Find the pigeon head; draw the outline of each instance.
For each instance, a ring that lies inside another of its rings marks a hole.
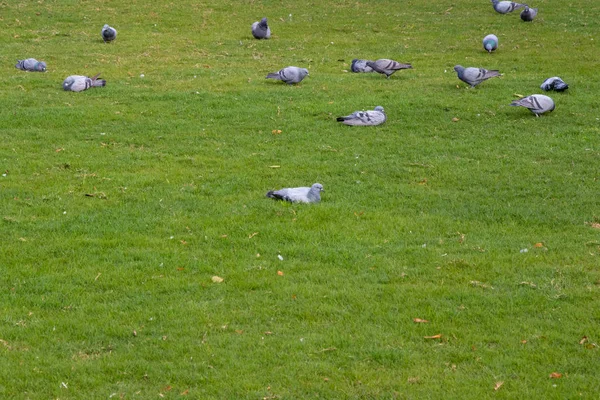
[[[302,70],[306,76],[309,76],[309,72],[308,69],[304,68],[302,68]]]
[[[458,73],[462,72],[463,70],[464,72],[464,67],[460,65],[456,65],[454,68],[454,70]]]
[[[35,67],[36,70],[39,71],[45,72],[46,70],[46,63],[42,61],[43,62],[38,62]]]
[[[74,82],[74,79],[70,77],[64,80],[63,85],[62,85],[64,90],[66,91],[70,90],[70,89]]]
[[[375,111],[384,112],[384,108],[382,106],[378,106],[374,108]]]
[[[311,189],[317,190],[319,192],[324,191],[323,186],[322,184],[318,183],[314,183],[311,187]]]

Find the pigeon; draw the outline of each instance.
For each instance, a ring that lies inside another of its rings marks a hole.
[[[387,59],[379,59],[373,62],[369,61],[365,64],[376,72],[381,74],[385,74],[388,79],[394,73],[398,70],[405,69],[412,69],[412,66],[409,64],[403,64],[393,60]]]
[[[107,24],[105,24],[102,29],[101,32],[102,37],[105,43],[108,42],[112,41],[116,39],[117,33],[116,29],[115,29],[111,27]]]
[[[46,70],[46,63],[42,61],[42,62],[35,60],[37,59],[31,58],[27,58],[29,59],[22,60],[18,60],[17,64],[14,66],[18,69],[26,71],[39,72],[45,72]]]
[[[282,200],[295,203],[318,203],[320,200],[320,192],[324,191],[323,186],[319,183],[315,183],[310,187],[286,188],[274,191],[269,191],[265,196],[271,198],[278,200]]]
[[[351,71],[355,73],[359,73],[362,72],[366,73],[369,72],[373,72],[373,68],[372,68],[366,64],[370,62],[374,62],[370,60],[357,59],[353,59],[352,62],[351,67]]]
[[[509,13],[517,9],[524,7],[525,5],[523,4],[507,1],[491,0],[494,10],[498,12],[498,13],[505,14]]]
[[[471,67],[465,68],[460,65],[456,65],[454,69],[457,73],[459,79],[473,87],[490,78],[502,75],[496,70],[487,70],[483,68],[477,68]]]
[[[354,126],[374,126],[382,124],[386,121],[387,117],[382,106],[377,106],[374,110],[366,111],[357,111],[347,116],[339,117],[338,116],[337,121],[347,125]]]
[[[555,104],[553,100],[549,97],[544,95],[538,94],[534,94],[512,102],[510,105],[513,106],[521,106],[527,108],[537,116],[546,112],[552,112],[555,108]]]
[[[73,75],[66,78],[63,83],[63,89],[66,91],[80,92],[88,89],[92,87],[102,87],[106,85],[106,81],[102,79],[97,79],[101,73],[99,73],[91,78],[85,76]]]
[[[260,22],[254,22],[252,25],[252,35],[257,39],[269,39],[271,36],[271,32],[269,26],[268,28],[267,19],[266,17],[262,18]]]
[[[266,79],[273,79],[280,80],[288,84],[293,84],[301,82],[309,73],[308,69],[292,66],[288,66],[275,73],[269,73],[266,77]]]
[[[483,40],[483,45],[484,49],[490,53],[498,48],[498,40],[497,36],[493,34],[488,34],[490,35],[485,36]]]
[[[525,9],[521,12],[520,16],[522,20],[528,22],[533,21],[537,14],[537,8],[530,8],[526,5],[525,4]]]
[[[547,91],[553,90],[561,92],[567,89],[568,89],[568,84],[563,81],[560,77],[552,77],[545,80],[540,87],[541,87],[542,90]]]

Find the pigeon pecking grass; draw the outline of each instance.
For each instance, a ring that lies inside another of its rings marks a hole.
[[[267,23],[267,18],[265,17],[258,21],[253,23],[252,26],[252,35],[257,39],[269,39],[271,36],[271,32],[269,27]]]
[[[103,79],[98,79],[100,73],[91,78],[86,76],[73,75],[68,77],[64,80],[62,85],[64,90],[67,91],[80,92],[88,89],[92,87],[102,87],[106,85],[106,81]]]
[[[317,203],[321,201],[320,192],[324,191],[322,184],[318,183],[314,183],[311,187],[286,188],[267,192],[266,197],[296,203]]]
[[[29,58],[24,60],[19,60],[15,66],[18,69],[26,71],[35,72],[46,72],[46,63],[42,61],[40,62],[33,58]]]
[[[553,111],[555,108],[555,104],[552,98],[545,95],[538,94],[534,94],[512,102],[510,105],[513,106],[521,106],[527,108],[538,117],[544,113]]]
[[[498,12],[498,13],[505,14],[512,12],[517,9],[519,9],[526,6],[524,4],[508,1],[491,0],[494,10]]]
[[[384,110],[383,106],[377,106],[374,110],[364,111],[357,111],[347,116],[339,117],[338,116],[337,121],[347,125],[354,126],[374,126],[382,124],[386,121],[387,117]]]
[[[568,89],[568,84],[563,81],[560,77],[552,77],[545,80],[540,87],[542,90],[547,91],[553,90],[556,91],[561,92],[567,89]]]
[[[497,36],[493,34],[488,34],[490,35],[485,36],[483,40],[483,45],[484,49],[490,53],[498,48],[498,40]]]
[[[101,35],[105,43],[110,42],[116,39],[117,35],[117,31],[113,28],[107,24],[105,24],[102,29],[101,31]]]
[[[280,80],[288,84],[295,84],[301,82],[305,77],[309,75],[309,71],[305,68],[301,68],[293,66],[288,66],[274,73],[269,73],[266,77],[266,79],[273,79]]]
[[[376,72],[383,74],[389,79],[392,74],[399,70],[406,69],[412,69],[412,64],[405,64],[389,59],[379,59],[375,61],[369,61],[365,64]]]
[[[371,60],[357,59],[353,59],[352,62],[351,67],[351,71],[355,73],[364,73],[373,72],[373,68],[372,68],[366,64],[374,62]]]
[[[473,87],[490,78],[500,76],[500,72],[497,70],[487,70],[483,68],[479,68],[469,67],[465,68],[461,65],[457,65],[453,68],[457,73],[459,79]]]

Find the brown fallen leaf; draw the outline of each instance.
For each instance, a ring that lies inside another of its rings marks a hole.
[[[521,344],[526,344],[527,342],[527,340],[521,340]]]
[[[136,337],[137,337],[137,331],[135,330],[133,330],[133,336]]]
[[[454,117],[453,119],[452,117],[452,122],[458,122],[460,119],[456,117]]]
[[[437,335],[430,336],[426,336],[423,338],[428,339],[438,339],[442,338],[442,334],[435,334]]]
[[[184,396],[188,394],[189,394],[189,389],[186,389],[186,390],[180,393],[180,395]]]
[[[586,342],[587,342],[588,339],[587,336],[583,336],[581,340],[579,342],[580,345],[582,345]]]
[[[280,130],[274,129],[273,131],[272,129],[272,134],[277,134],[275,135],[280,134],[283,132]]]
[[[562,373],[554,372],[553,372],[548,376],[553,379],[558,379],[562,377]]]
[[[591,227],[596,229],[600,229],[600,223],[591,223],[590,225]]]
[[[178,266],[177,271],[183,271],[186,269],[183,267],[179,267]]]
[[[537,242],[539,243],[535,243],[534,246],[536,248],[542,248],[544,246],[542,242]]]
[[[244,331],[242,330],[235,330],[236,333],[241,335],[241,333],[242,335]]]
[[[427,323],[430,321],[423,319],[417,318],[413,318],[413,321],[416,323]]]
[[[255,232],[251,234],[247,237],[250,238],[251,238],[257,235],[258,233],[259,232]]]
[[[224,279],[218,276],[213,276],[211,279],[213,283],[221,283],[225,280]]]
[[[503,381],[500,381],[496,382],[496,383],[494,387],[494,391],[497,391],[504,383]]]
[[[282,276],[285,274],[281,271],[277,271],[277,275]]]

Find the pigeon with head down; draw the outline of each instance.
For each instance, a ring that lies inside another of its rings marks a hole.
[[[317,203],[321,201],[320,192],[324,191],[323,186],[319,183],[315,183],[310,187],[285,188],[273,191],[269,191],[266,195],[266,197],[296,203]]]
[[[454,69],[457,73],[459,79],[473,87],[490,78],[500,76],[500,72],[497,70],[487,70],[483,68],[479,68],[471,67],[466,68],[460,65],[456,65]]]
[[[538,94],[534,94],[512,102],[510,105],[513,106],[521,106],[527,108],[538,117],[544,113],[553,111],[555,108],[555,104],[553,100],[549,97],[545,95]]]
[[[490,35],[485,36],[483,40],[483,45],[484,49],[490,53],[498,48],[498,40],[497,36],[493,34],[488,34]]]
[[[377,106],[374,110],[364,111],[357,111],[347,116],[339,117],[338,116],[337,121],[347,125],[354,126],[374,126],[382,124],[386,121],[387,117],[384,110],[383,106]]]
[[[62,85],[64,90],[67,91],[80,92],[88,89],[94,87],[102,87],[106,85],[106,81],[103,79],[98,79],[100,73],[91,78],[86,76],[73,75],[66,78]]]
[[[375,61],[369,61],[365,64],[376,72],[383,74],[389,79],[392,74],[399,70],[406,69],[412,69],[412,64],[405,64],[389,59],[379,59]]]
[[[366,64],[370,63],[374,63],[373,62],[372,60],[354,59],[353,58],[351,65],[351,71],[355,73],[364,73],[373,72],[373,68],[372,68]]]
[[[301,82],[305,77],[309,75],[309,71],[305,68],[301,68],[293,66],[288,66],[274,73],[269,73],[266,77],[266,79],[273,79],[280,80],[288,84],[295,84]]]
[[[515,11],[513,10],[519,9],[526,6],[524,4],[516,3],[517,2],[507,1],[491,0],[493,7],[495,11],[502,14],[506,14]]]
[[[40,62],[33,58],[29,58],[24,60],[19,60],[15,66],[18,69],[26,71],[35,72],[46,72],[46,63],[42,61]]]
[[[269,39],[271,36],[271,32],[269,27],[267,23],[267,18],[265,17],[258,21],[253,23],[252,26],[252,35],[257,39]]]

